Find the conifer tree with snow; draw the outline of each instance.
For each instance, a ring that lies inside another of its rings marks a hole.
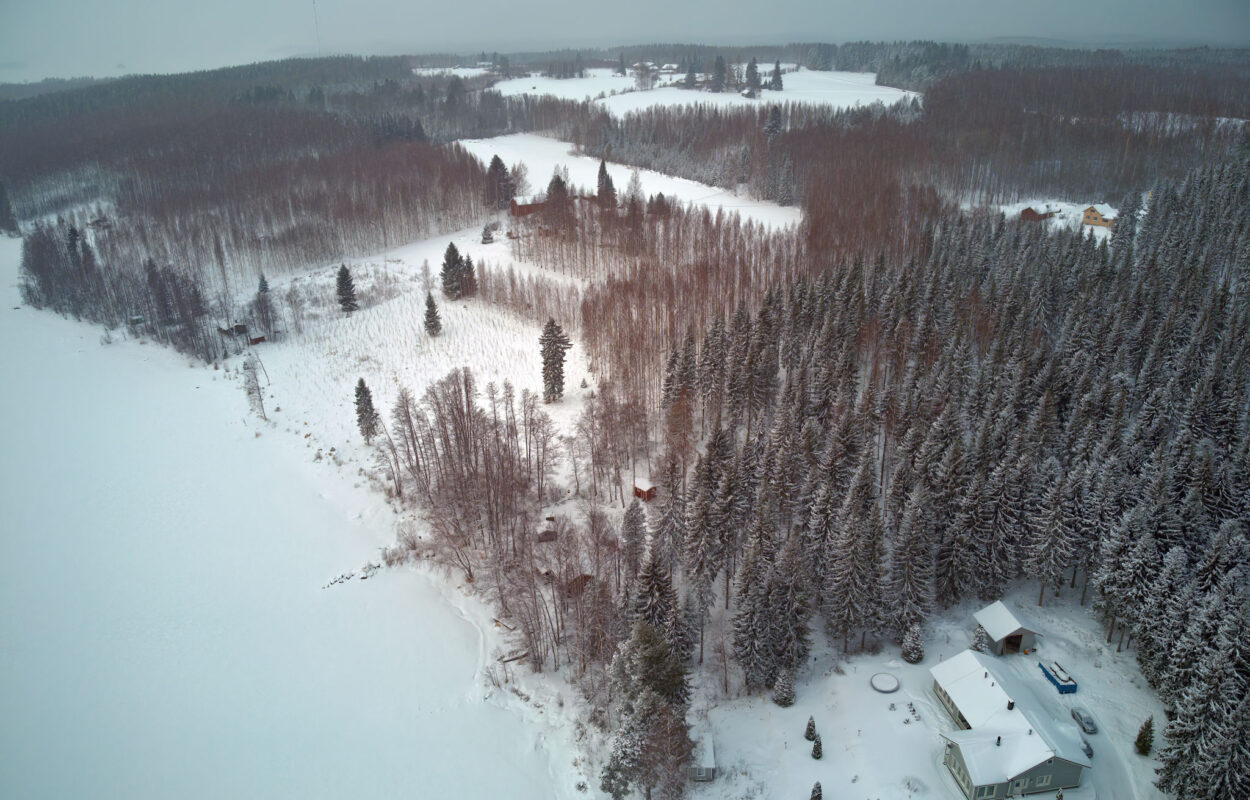
[[[915,665],[924,659],[924,641],[922,629],[919,624],[913,624],[907,628],[903,638],[901,653],[904,660]]]
[[[758,66],[756,59],[753,56],[746,69],[746,83],[748,96],[753,98],[758,97],[761,87],[761,83]]]
[[[640,571],[645,544],[646,534],[646,515],[639,499],[635,497],[623,516],[620,533],[622,559],[625,572],[624,576],[627,584],[632,582]]]
[[[782,668],[779,672],[776,681],[774,685],[772,699],[777,705],[783,707],[788,707],[794,704],[795,700],[795,694],[793,686],[793,679],[789,669]]]
[[[694,89],[697,85],[697,78],[696,61],[692,58],[689,63],[688,69],[683,81],[684,88],[689,89]]]
[[[811,755],[813,759],[820,760],[823,756],[822,738],[818,732],[813,739],[813,745]]]
[[[336,283],[336,294],[341,310],[348,314],[359,309],[352,276],[346,264],[342,264],[337,274]]]
[[[254,301],[257,325],[268,335],[273,335],[276,316],[274,307],[271,299],[269,285],[263,273],[259,276],[258,289]],[[86,249],[84,241],[84,256],[90,251]]]
[[[543,396],[546,403],[556,402],[562,398],[564,389],[564,365],[566,352],[572,345],[566,334],[553,318],[549,318],[539,339],[542,360]]]
[[[982,625],[978,625],[974,633],[970,649],[982,653],[989,653],[991,641],[987,632]]]
[[[723,56],[717,55],[715,59],[710,88],[711,92],[722,92],[725,90],[727,78],[727,70],[726,63]]]
[[[427,291],[425,316],[424,317],[424,329],[429,336],[434,337],[441,335],[442,329],[441,318],[436,304],[431,293]]]
[[[613,181],[606,168],[606,161],[601,158],[597,181],[597,201],[600,207],[606,210],[616,209],[616,193]]]
[[[460,286],[459,288],[461,297],[473,297],[477,295],[478,287],[475,269],[470,257],[466,253],[463,258],[460,273]]]
[[[12,236],[20,236],[20,228],[10,203],[4,183],[0,180],[0,232]]]
[[[450,242],[446,248],[441,269],[441,279],[444,296],[452,300],[459,299],[461,295],[463,259],[454,242]]]
[[[499,211],[508,209],[515,193],[515,188],[511,173],[498,155],[493,155],[487,171],[485,195],[485,204],[489,209]]]
[[[371,393],[362,376],[355,387],[355,407],[358,428],[367,445],[371,443],[371,439],[379,433],[380,418],[374,406]]]
[[[493,226],[489,223],[484,225],[481,236],[481,244],[490,244],[494,242]]]
[[[1137,753],[1143,756],[1148,756],[1152,750],[1154,737],[1153,730],[1153,718],[1151,715],[1143,724],[1140,728],[1135,740],[1134,746]]]
[[[770,77],[769,88],[774,91],[783,91],[783,84],[782,73],[779,60],[776,61]]]
[[[823,794],[821,784],[818,780],[812,788],[809,800],[823,800]]]
[[[804,734],[804,738],[809,741],[814,741],[817,732],[813,716],[810,716],[806,726]]]

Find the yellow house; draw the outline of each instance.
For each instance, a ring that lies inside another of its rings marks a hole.
[[[1106,204],[1096,204],[1084,209],[1082,223],[1086,225],[1098,226],[1110,228],[1113,227],[1117,214],[1115,210]]]

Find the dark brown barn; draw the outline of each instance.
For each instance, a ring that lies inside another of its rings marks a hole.
[[[518,202],[515,198],[510,201],[510,215],[515,218],[524,217],[542,211],[545,206],[545,202]]]
[[[644,502],[648,502],[655,498],[656,494],[656,487],[648,481],[644,479],[638,479],[635,483],[633,491],[635,497],[639,498]]]
[[[1031,207],[1027,207],[1021,212],[1020,216],[1021,220],[1031,222],[1041,222],[1054,216],[1059,212],[1053,211],[1039,212]]]

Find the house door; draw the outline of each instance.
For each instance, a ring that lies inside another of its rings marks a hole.
[[[1023,779],[1018,779],[1012,782],[1010,786],[1009,796],[1021,795],[1028,782],[1028,778]]]

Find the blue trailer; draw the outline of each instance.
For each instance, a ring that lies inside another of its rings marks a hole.
[[[1048,666],[1038,661],[1038,666],[1046,677],[1056,688],[1060,694],[1067,694],[1076,693],[1078,686],[1077,682],[1056,662],[1053,662]]]

